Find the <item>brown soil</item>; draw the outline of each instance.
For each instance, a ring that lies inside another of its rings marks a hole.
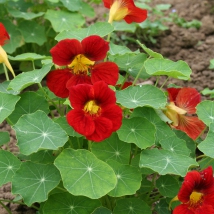
[[[188,0],[153,0],[152,4],[159,4],[168,3],[172,5],[170,9],[175,9],[179,15],[189,21],[196,19],[202,22],[202,27],[198,30],[194,28],[186,29],[179,27],[174,23],[169,24],[169,29],[158,37],[156,45],[150,47],[155,51],[160,52],[164,57],[175,61],[179,60],[183,60],[187,62],[193,71],[190,81],[187,82],[175,80],[170,80],[170,83],[174,83],[180,86],[185,86],[194,87],[200,91],[207,87],[214,90],[214,71],[209,69],[210,59],[214,59],[214,0],[196,0],[192,1]],[[9,146],[9,150],[15,153],[19,151],[15,145],[16,141],[15,134],[11,127],[5,123],[0,124],[0,131],[4,131],[7,130],[11,135]],[[10,209],[13,214],[33,214],[35,211],[26,207],[6,202],[5,203]],[[11,188],[9,183],[0,188],[0,199],[12,199],[13,197],[10,193]],[[7,214],[7,212],[0,205],[0,214]],[[103,17],[103,6],[101,10],[100,17]],[[165,80],[162,77],[160,84]],[[6,149],[4,145],[2,149]],[[166,14],[170,12],[169,10]],[[93,22],[94,20],[89,20]]]

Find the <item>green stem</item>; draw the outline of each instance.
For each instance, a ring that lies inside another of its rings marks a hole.
[[[169,78],[168,76],[160,88],[161,89],[162,89],[166,82],[167,82]]]
[[[58,189],[64,192],[69,192],[65,189],[60,187],[55,187]]]
[[[60,115],[61,116],[65,116],[63,114],[58,107],[53,101],[47,94],[44,90],[41,84],[42,83],[38,83],[39,88],[41,89],[45,96],[54,106],[57,110]]]
[[[108,195],[106,195],[105,198],[106,204],[109,209],[112,210],[111,202],[110,201]]]
[[[92,141],[88,140],[88,150],[91,151]]]
[[[69,143],[71,148],[74,148],[71,140],[70,138],[70,136],[68,141]]]
[[[33,70],[35,70],[35,65],[33,59],[32,62]]]
[[[200,155],[196,157],[196,160],[200,159],[204,157],[206,157],[206,155],[202,154],[204,155]]]
[[[6,205],[4,205],[4,202],[3,204],[1,200],[0,203],[5,210],[10,214],[12,214],[12,213]]]
[[[121,90],[123,86],[127,80],[129,76],[129,72],[128,74],[127,72],[122,83],[119,89]]]
[[[155,82],[155,87],[157,87],[160,77],[161,76],[157,76],[156,83]]]
[[[144,67],[144,64],[139,71],[137,75],[132,84],[133,87],[136,83],[136,82],[138,79]]]
[[[4,71],[6,78],[6,80],[9,81],[9,77],[8,74],[7,69],[4,63],[3,64]]]

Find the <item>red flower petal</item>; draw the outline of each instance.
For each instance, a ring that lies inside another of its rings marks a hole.
[[[10,39],[10,37],[6,30],[6,29],[2,23],[0,23],[0,45],[3,46],[6,42],[6,41]]]
[[[58,65],[60,66],[64,66],[70,64],[75,56],[82,53],[82,48],[81,44],[78,40],[74,39],[64,39],[57,43],[50,51],[51,54],[53,58],[53,62]]]
[[[179,205],[176,207],[175,208],[173,211],[173,214],[195,214],[195,212],[188,209],[188,205],[186,204],[182,204],[180,205]]]
[[[178,94],[181,89],[182,88],[168,88],[167,90],[169,98],[170,103],[171,102],[175,102],[176,100],[176,98]]]
[[[70,90],[70,88],[76,85],[81,84],[88,84],[92,85],[91,78],[90,76],[84,75],[73,75],[69,80],[66,85],[67,89]]]
[[[47,85],[50,90],[57,96],[63,98],[64,98],[68,97],[69,93],[68,89],[66,88],[66,84],[68,80],[72,77],[72,74],[69,69],[56,69],[58,70],[54,70],[49,73],[48,72],[47,79]]]
[[[83,109],[87,101],[92,100],[94,99],[93,92],[93,86],[88,84],[80,84],[69,88],[69,99],[72,107],[75,108]]]
[[[194,140],[197,139],[204,130],[206,127],[204,123],[196,117],[185,116],[183,115],[178,115],[179,117],[178,122],[179,120],[179,124],[175,128],[180,130],[184,132],[191,138]]]
[[[94,121],[91,117],[84,114],[83,110],[79,109],[74,109],[67,113],[66,117],[69,125],[73,127],[75,131],[83,135],[90,135],[94,133],[95,129],[95,125]]]
[[[94,142],[99,142],[109,137],[112,133],[112,125],[113,127],[112,121],[107,118],[101,117],[99,117],[94,120],[95,125],[95,129],[93,133],[94,134],[88,135],[86,135],[86,138],[89,140],[96,141]]]
[[[131,6],[133,7],[129,7],[129,13],[128,15],[124,17],[124,20],[129,24],[133,22],[140,23],[146,20],[147,16],[147,10],[142,9],[135,6]]]
[[[112,131],[116,131],[117,130],[121,127],[122,123],[122,110],[119,106],[115,105],[108,105],[108,107],[107,108],[103,107],[102,117],[105,117],[111,120],[113,125],[112,130]]]
[[[91,35],[93,36],[86,37],[86,38],[82,40],[81,45],[82,43],[83,52],[86,57],[93,61],[97,61],[101,60],[105,58],[107,53],[109,49],[109,45],[108,42],[107,42],[99,36],[95,35]]]
[[[103,0],[104,6],[109,9],[110,9],[111,5],[113,4],[114,0]]]
[[[94,99],[96,99],[99,103],[99,104],[102,108],[108,106],[106,105],[111,105],[116,103],[116,99],[115,92],[109,88],[107,84],[102,81],[100,81],[95,83],[94,83],[93,87]]]
[[[200,104],[201,99],[200,95],[196,89],[192,88],[182,88],[179,92],[176,98],[176,105],[181,108],[187,111],[187,113],[192,114],[193,114],[197,111],[196,110],[195,106],[196,107],[199,102]]]
[[[117,65],[115,63],[111,62],[104,62],[102,63],[97,64],[92,68],[91,73],[91,77],[92,83],[94,83],[98,81],[103,81],[109,85],[115,85],[117,82],[119,74],[119,69]]]

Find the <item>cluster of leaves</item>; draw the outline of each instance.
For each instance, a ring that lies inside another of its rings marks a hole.
[[[0,150],[0,186],[10,181],[12,185],[12,193],[17,196],[12,202],[17,204],[22,202],[28,206],[34,206],[39,214],[66,213],[93,214],[104,213],[108,214],[133,213],[142,213],[151,214],[153,208],[159,213],[170,214],[169,206],[170,200],[177,195],[182,179],[190,168],[195,168],[199,166],[203,169],[210,165],[214,165],[213,143],[214,131],[214,102],[208,100],[200,103],[197,107],[197,113],[199,117],[209,128],[208,133],[204,138],[195,142],[183,132],[171,129],[167,124],[167,119],[161,110],[167,105],[166,92],[153,85],[133,85],[122,91],[110,86],[116,92],[117,103],[124,108],[124,118],[121,128],[107,139],[99,143],[88,142],[85,137],[76,132],[67,123],[65,115],[70,108],[68,100],[57,97],[46,88],[41,85],[42,81],[53,66],[52,60],[44,53],[40,55],[33,52],[29,49],[23,53],[9,59],[20,63],[28,61],[32,62],[32,70],[20,73],[14,79],[0,83],[0,123],[6,120],[16,132],[17,144],[20,152],[15,155],[9,151]],[[129,76],[142,81],[153,77],[165,76],[182,80],[189,80],[191,73],[190,67],[183,61],[174,62],[165,58],[160,54],[152,51],[139,41],[139,50],[133,52],[128,48],[110,42],[110,49],[108,53],[108,59],[116,63],[125,74],[125,78],[121,74],[117,84],[123,84]],[[52,38],[58,41],[68,38],[81,40],[90,35],[97,35],[104,37],[117,30],[116,26],[103,22],[98,22],[88,27],[73,26],[65,30],[60,28],[58,35]],[[8,132],[0,132],[0,145],[7,144],[10,140]],[[37,84],[40,90],[22,92],[33,84]],[[51,24],[62,23],[64,12]],[[200,161],[196,161],[197,155],[196,148],[201,151]],[[16,37],[16,32],[8,29],[12,38]],[[38,60],[42,68],[35,69],[35,64]],[[69,26],[73,23],[79,23],[72,20]],[[55,1],[47,1],[52,5]],[[36,207],[36,201],[40,206]],[[66,11],[70,14],[76,13]],[[56,10],[52,15],[57,14]]]

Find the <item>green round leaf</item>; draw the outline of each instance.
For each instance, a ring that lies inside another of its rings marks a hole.
[[[29,91],[20,95],[21,99],[17,102],[15,110],[12,113],[9,117],[9,118],[14,125],[22,115],[27,114],[33,113],[39,110],[43,111],[48,114],[49,112],[49,106],[47,100],[43,97],[34,92]]]
[[[107,194],[113,197],[118,197],[126,195],[130,195],[135,194],[138,189],[140,188],[141,184],[142,177],[140,171],[139,173],[138,169],[129,165],[123,165],[115,161],[111,160],[109,160],[108,163],[113,169],[116,175],[117,179],[117,186]]]
[[[87,150],[82,150],[64,149],[62,153],[56,158],[55,163],[61,174],[64,186],[71,194],[76,195],[81,195],[86,196],[90,198],[95,199],[102,197],[114,188],[116,184],[116,176],[113,170],[109,165],[102,161],[96,158],[92,153]]]
[[[104,207],[100,207],[95,210],[94,211],[92,214],[112,214],[112,211]]]
[[[68,38],[74,38],[80,40],[85,39],[83,38],[87,37],[91,35],[97,35],[101,37],[103,37],[107,35],[112,32],[113,32],[114,29],[111,24],[104,22],[97,22],[94,24],[89,26],[88,28],[72,29],[60,32],[56,37],[55,39],[58,41]]]
[[[214,121],[214,101],[213,101],[208,100],[204,101],[198,104],[196,108],[197,110],[197,114],[200,120],[201,120],[208,126],[209,126],[211,122],[212,124]]]
[[[160,59],[154,58],[152,59],[148,59],[144,64],[145,68],[147,73],[154,76],[164,75],[175,78],[185,80],[189,80],[191,72],[192,72],[190,68],[186,62],[180,60],[176,62],[166,59]]]
[[[0,186],[2,186],[4,184],[12,181],[12,178],[17,170],[20,166],[21,164],[20,160],[11,153],[7,151],[1,150],[0,151],[0,170],[1,168],[0,177]]]
[[[128,143],[132,143],[136,144],[139,148],[144,149],[154,145],[155,141],[155,133],[156,131],[154,125],[144,118],[136,118],[138,117],[129,119],[124,118],[122,122],[122,126],[120,128],[117,132],[120,140],[121,140]]]
[[[165,150],[161,149],[155,149],[157,148],[149,150],[144,150],[141,152],[140,161],[139,163],[140,167],[146,167],[151,169],[157,172],[162,175],[168,174],[172,174],[179,175],[183,177],[185,176],[190,166],[198,166],[198,163],[193,159],[187,156],[178,154]]]
[[[22,54],[14,56],[16,57],[9,56],[10,61],[11,60],[18,61],[31,61],[43,59],[49,58],[47,56],[43,56],[35,53],[24,53]]]
[[[24,73],[22,73],[16,76],[10,83],[8,87],[8,89],[11,89],[15,91],[20,91],[31,85],[35,84],[36,83],[40,83],[42,80],[50,70],[52,66],[52,64],[46,64],[48,65],[44,65],[41,69],[35,69],[35,70]]]
[[[109,160],[114,160],[122,164],[129,164],[131,145],[124,142],[119,139],[117,134],[115,133],[113,133],[110,137],[100,143],[93,143],[91,149],[93,154],[97,156],[96,157],[106,162]]]
[[[166,197],[174,198],[177,194],[179,190],[179,184],[178,182],[173,176],[169,175],[163,175],[165,176],[160,176],[156,181],[156,185],[162,195]]]
[[[10,136],[8,132],[3,132],[5,131],[2,132],[1,130],[0,135],[0,146],[5,144],[9,142],[10,140]]]
[[[113,211],[113,214],[126,214],[124,213],[131,214],[152,214],[152,212],[149,206],[143,201],[139,199],[135,198],[124,198],[126,199],[122,199],[118,200],[116,205]]]
[[[0,91],[0,122],[1,124],[4,120],[5,119],[14,111],[16,103],[17,103],[20,98],[19,96],[14,96],[16,95],[1,93]]]
[[[156,204],[155,209],[158,213],[159,214],[171,214],[172,213],[170,209],[169,211],[169,205],[166,201],[166,199],[162,199]]]
[[[64,192],[65,193],[52,194],[45,203],[43,209],[42,208],[43,214],[88,214],[93,212],[94,210],[95,209],[101,205],[99,201],[100,200],[93,200],[83,196],[74,196],[68,193]]]
[[[21,166],[16,172],[13,178],[12,183],[12,193],[15,194],[20,194],[23,198],[26,205],[30,206],[32,203],[45,201],[48,197],[48,193],[58,185],[60,181],[60,174],[59,172],[54,165],[48,164],[50,165],[38,164],[40,163],[27,162],[23,162]]]
[[[131,86],[123,90],[119,91],[116,92],[117,102],[121,104],[123,106],[127,108],[133,108],[145,106],[149,106],[157,109],[160,108],[165,107],[166,103],[167,102],[166,97],[162,91],[154,86],[150,85],[143,85],[141,86]]]
[[[82,26],[85,22],[85,21],[81,14],[79,13],[63,11],[64,10],[53,10],[49,9],[45,14],[45,18],[49,20],[51,23],[53,27],[53,28],[56,32],[60,32],[64,30],[73,30],[77,27],[78,27]],[[74,7],[73,1],[72,4]],[[69,38],[73,38],[71,37],[66,37]]]
[[[17,139],[18,141],[17,145],[18,145],[21,153],[27,155],[36,152],[40,149],[46,149],[55,150],[62,146],[67,142],[68,138],[68,137],[65,131],[57,124],[52,121],[44,112],[40,111],[36,111],[36,112],[31,114],[23,115],[13,127],[16,132]]]
[[[208,156],[212,158],[214,158],[213,150],[214,148],[213,140],[214,138],[214,123],[211,123],[209,127],[209,131],[205,139],[206,140],[204,140],[198,145],[198,149],[203,152],[206,156]]]

